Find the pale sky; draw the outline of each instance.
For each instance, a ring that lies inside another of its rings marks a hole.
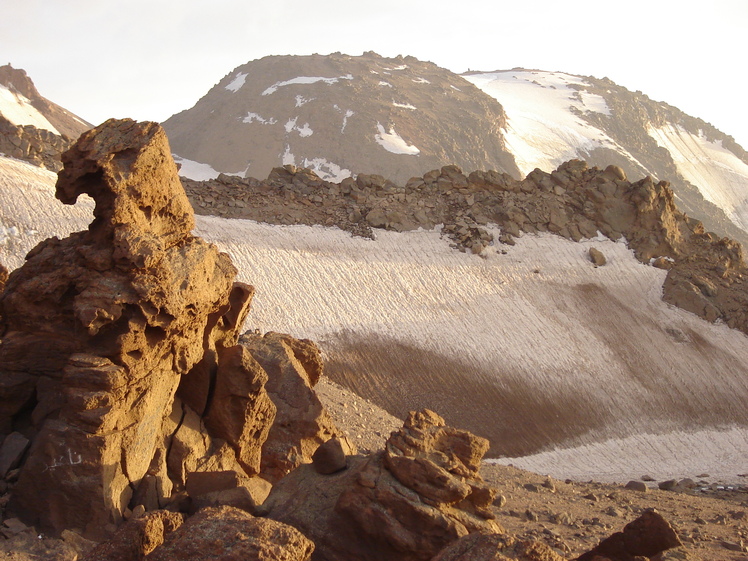
[[[191,106],[228,72],[248,61],[274,54],[326,54],[338,51],[355,56],[370,49],[384,56],[411,55],[457,72],[521,67],[608,78],[632,91],[637,90],[713,124],[748,149],[748,112],[744,109],[748,92],[748,0],[630,0],[613,3],[605,0],[519,0],[509,3],[498,0],[316,0],[127,0],[0,0],[0,63],[27,70],[42,95],[97,125],[110,116],[160,121]]]

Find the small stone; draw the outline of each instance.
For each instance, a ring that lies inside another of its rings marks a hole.
[[[312,461],[315,471],[321,474],[326,475],[332,474],[347,468],[347,462],[346,455],[341,442],[337,437],[333,437],[319,446],[312,456]]]
[[[632,480],[628,482],[625,486],[626,489],[632,490],[644,493],[648,490],[647,486],[644,482]]]
[[[647,482],[652,482],[656,480],[652,477],[648,475],[645,475],[641,477],[641,480]]]
[[[525,517],[528,521],[532,521],[534,522],[538,521],[539,518],[537,514],[532,511],[528,509],[525,512]]]
[[[677,484],[676,480],[672,479],[671,480],[663,481],[659,483],[658,484],[658,488],[661,490],[674,490]]]
[[[603,253],[599,250],[593,247],[589,248],[589,259],[596,267],[603,266],[607,263],[607,261]]]
[[[144,515],[146,511],[145,507],[141,504],[135,506],[132,510],[132,518],[136,519]]]
[[[539,486],[535,484],[529,483],[523,485],[524,488],[529,491],[534,492],[539,492],[540,490]]]
[[[501,494],[499,494],[494,498],[493,505],[499,508],[501,508],[505,506],[507,502],[507,500],[505,496]]]

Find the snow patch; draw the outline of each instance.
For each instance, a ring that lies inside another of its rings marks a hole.
[[[410,104],[403,104],[395,102],[393,102],[393,106],[410,110],[415,110],[418,109],[414,106]]]
[[[301,137],[307,137],[312,135],[313,131],[308,123],[304,123],[301,127],[297,126],[298,117],[294,117],[293,119],[289,119],[284,126],[286,133],[290,133],[295,130],[296,130]]]
[[[463,91],[459,88],[453,85],[450,85],[451,88],[457,91],[461,92]]]
[[[225,86],[225,89],[229,90],[235,93],[242,88],[245,83],[248,74],[240,72],[233,79],[230,83]]]
[[[179,170],[179,175],[196,181],[204,181],[214,179],[221,173],[208,164],[193,161],[173,154],[174,161],[181,166]]]
[[[323,82],[328,85],[334,84],[341,80],[352,80],[355,78],[350,74],[333,78],[301,76],[285,81],[277,82],[263,91],[261,95],[266,96],[275,93],[279,88],[290,85],[298,84],[307,85],[319,82]]]
[[[4,85],[0,84],[0,113],[9,121],[16,126],[31,125],[39,129],[44,129],[59,135],[60,133],[47,119],[47,118],[32,105],[30,100],[18,92],[12,91]]]
[[[421,151],[414,145],[410,145],[401,137],[395,131],[394,126],[390,126],[388,133],[378,121],[377,126],[378,132],[375,136],[376,142],[391,153],[407,155],[418,155]]]
[[[301,95],[297,95],[295,98],[295,107],[300,107],[307,103],[308,103],[314,100],[316,98],[305,98],[305,97]]]
[[[388,87],[392,88],[393,86],[389,83],[385,81],[380,81],[378,84],[379,86]]]
[[[295,165],[295,156],[291,153],[290,149],[290,145],[287,144],[284,152],[282,155],[282,165]]]
[[[262,124],[266,124],[272,125],[277,123],[277,120],[274,118],[267,119],[254,112],[248,112],[246,116],[242,120],[243,123],[247,123],[258,122]]]
[[[325,158],[318,157],[312,159],[304,158],[302,165],[302,167],[312,169],[321,179],[338,183],[347,178],[353,176],[351,171],[325,159]]]
[[[421,77],[419,77],[411,80],[415,83],[428,84],[432,83],[431,82]]]

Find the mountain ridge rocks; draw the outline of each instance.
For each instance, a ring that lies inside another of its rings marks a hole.
[[[373,227],[399,231],[443,225],[441,232],[460,250],[480,254],[497,241],[486,227],[493,224],[500,229],[499,243],[512,245],[514,237],[524,233],[549,232],[576,241],[603,235],[615,241],[624,237],[641,262],[670,270],[664,287],[664,300],[692,312],[711,322],[719,320],[748,334],[746,267],[740,243],[706,232],[702,223],[677,210],[674,194],[667,181],[655,182],[650,176],[631,183],[620,168],[609,166],[604,170],[589,167],[581,160],[570,160],[549,174],[537,169],[521,181],[496,171],[475,171],[466,175],[456,166],[445,166],[409,180],[404,187],[378,177],[363,175],[337,183],[322,180],[312,171],[289,166],[275,169],[267,180],[233,178],[199,182],[181,178],[197,212],[235,218],[246,218],[276,224],[335,225],[356,235],[373,237]]]

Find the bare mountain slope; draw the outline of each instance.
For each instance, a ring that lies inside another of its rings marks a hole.
[[[218,172],[265,177],[273,167],[288,164],[312,168],[324,177],[339,181],[355,172],[381,174],[394,181],[402,182],[449,162],[470,169],[489,167],[517,176],[519,172],[503,143],[504,114],[501,105],[460,77],[433,64],[410,57],[389,59],[370,52],[358,57],[336,54],[325,56],[273,56],[250,62],[233,70],[190,109],[173,116],[164,123],[174,152],[184,158],[211,165]]]
[[[393,414],[429,405],[454,424],[492,438],[492,456],[515,456],[557,476],[623,478],[649,471],[655,477],[703,473],[737,482],[748,450],[748,416],[744,406],[748,393],[748,336],[721,323],[711,324],[661,301],[665,271],[639,263],[625,243],[599,239],[574,242],[550,234],[520,235],[513,246],[488,246],[482,256],[454,251],[438,230],[400,233],[376,230],[376,240],[352,237],[339,229],[304,226],[270,226],[249,221],[197,216],[199,234],[230,253],[242,279],[258,287],[247,328],[282,331],[319,341],[326,355],[329,375],[365,396],[389,404]],[[91,217],[90,202],[66,208],[52,199],[54,176],[4,158],[0,163],[0,219],[5,237],[0,248],[0,260],[12,268],[19,266],[25,252],[43,238],[85,228]],[[596,268],[586,256],[590,246],[600,249],[607,258],[607,265]]]

